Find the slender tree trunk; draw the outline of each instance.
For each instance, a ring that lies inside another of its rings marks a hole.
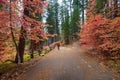
[[[82,0],[82,24],[84,24],[84,14],[85,16],[84,9],[84,0]]]
[[[34,50],[32,48],[30,56],[33,60],[34,56]]]
[[[14,45],[15,43],[16,52],[15,63],[18,63],[19,61],[19,49],[17,44],[15,40],[15,38],[12,27],[11,28],[11,34]],[[11,26],[11,25],[10,24],[10,26]]]
[[[72,19],[72,0],[70,0],[70,20]],[[69,36],[70,42],[74,41],[72,39],[73,34],[72,36],[72,30],[69,31],[71,31],[70,34],[70,38]],[[70,28],[72,28],[71,25],[70,23]],[[72,21],[70,21],[70,22],[71,22]]]
[[[114,0],[114,17],[117,17],[118,11],[118,3],[117,5],[118,0]]]
[[[20,62],[21,63],[23,63],[23,59],[25,47],[25,42],[26,32],[23,27],[22,25],[21,27],[20,36],[18,46],[19,50]]]
[[[65,44],[69,44],[70,42],[69,37],[65,39]]]
[[[20,58],[20,63],[23,63],[24,59],[23,57],[24,55],[25,46],[25,42],[26,32],[23,26],[21,26],[20,34],[19,39],[18,46],[18,50],[16,55],[15,62],[17,62],[18,64],[19,60],[18,62],[19,58]],[[29,15],[29,10],[28,12],[27,8],[24,8],[24,15],[28,15],[27,16]],[[24,20],[24,17],[23,18]]]
[[[12,16],[11,11],[12,13],[11,8],[11,2],[13,1],[10,0],[10,28],[11,32],[12,40],[15,46],[16,50],[16,52],[15,63],[18,63],[19,61],[19,49],[17,44],[15,38],[12,26],[12,22],[11,24],[12,20]]]
[[[31,40],[30,43],[30,57],[33,58],[34,58],[34,49],[35,43],[34,45],[35,41]]]

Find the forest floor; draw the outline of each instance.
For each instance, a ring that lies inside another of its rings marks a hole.
[[[73,43],[72,45],[64,46],[61,47],[60,50],[56,50],[58,49],[56,48],[50,52],[45,56],[41,58],[40,59],[33,67],[31,67],[25,71],[25,72],[18,76],[16,80],[120,80],[120,78],[118,79],[114,78],[114,73],[110,72],[112,71],[111,68],[106,67],[99,59],[94,57],[84,53],[86,52],[82,49],[80,47],[78,44],[79,43]]]

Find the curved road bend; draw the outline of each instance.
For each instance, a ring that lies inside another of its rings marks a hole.
[[[57,48],[53,50],[39,61],[34,67],[30,69],[26,72],[19,76],[18,80],[114,80],[110,75],[108,70],[107,70],[102,66],[100,65],[98,61],[89,56],[85,55],[84,53],[75,42],[73,45],[66,47],[61,47],[60,50],[57,50]]]

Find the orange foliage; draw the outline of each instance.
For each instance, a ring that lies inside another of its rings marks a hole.
[[[93,16],[90,17],[86,24],[85,23],[82,27],[81,37],[80,42],[85,45],[88,45],[89,47],[92,46],[92,49],[98,50],[105,54],[105,55],[109,56],[113,56],[120,55],[120,23],[119,25],[120,21],[120,17],[118,17],[114,19],[110,20],[112,19],[108,19],[101,16],[103,15],[97,15],[93,17]]]

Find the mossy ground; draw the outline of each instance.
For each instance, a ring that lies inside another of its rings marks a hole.
[[[19,65],[14,63],[10,61],[7,61],[3,63],[0,63],[0,76],[5,73],[9,72],[11,70],[20,66],[21,66],[23,65]],[[34,58],[38,58],[40,56],[44,56],[46,54],[51,50],[49,48],[44,50],[40,53],[40,55],[38,53],[34,53]],[[31,59],[29,54],[25,54],[24,57],[24,61],[26,62],[31,60],[33,59]],[[13,61],[12,58],[11,60]]]

